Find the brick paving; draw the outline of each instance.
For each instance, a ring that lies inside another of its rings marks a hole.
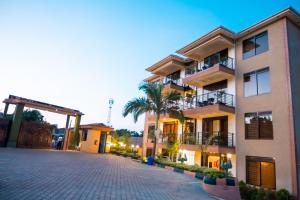
[[[110,155],[90,154],[75,152],[60,152],[48,150],[14,149],[4,148],[0,148],[0,199],[24,199],[28,200],[49,199],[83,199],[139,200],[148,200],[153,199],[157,200],[182,199],[188,200],[197,199],[214,199],[206,194],[202,189],[198,181],[191,177],[166,170],[141,164],[126,158]]]

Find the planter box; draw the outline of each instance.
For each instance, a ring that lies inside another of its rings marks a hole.
[[[240,197],[239,187],[237,186],[229,186],[215,185],[205,184],[203,181],[202,184],[202,188],[207,192],[212,195],[223,199],[230,200],[238,200],[242,199]]]
[[[236,184],[237,182],[235,178],[226,178],[226,185],[229,186],[236,186]]]
[[[159,164],[158,162],[157,166],[161,168],[165,168],[166,166],[162,164]]]
[[[216,179],[214,178],[210,178],[212,177],[205,176],[204,179],[204,183],[210,185],[216,185],[217,183]]]
[[[195,177],[195,172],[191,172],[191,171],[184,170],[184,174],[189,175],[187,176]]]
[[[184,173],[184,169],[176,168],[174,168],[173,171],[179,173]]]
[[[226,184],[226,179],[224,178],[217,178],[216,180],[216,184],[219,185],[225,186]]]
[[[200,172],[196,172],[195,174],[195,178],[202,180],[203,180],[205,175],[203,174],[205,173]]]

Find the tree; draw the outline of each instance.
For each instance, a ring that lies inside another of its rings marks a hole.
[[[165,143],[166,147],[169,157],[170,160],[173,161],[174,161],[174,157],[176,159],[177,154],[179,150],[179,143],[177,141],[173,142],[166,141]]]
[[[44,120],[43,121],[44,116],[37,110],[32,110],[26,109],[23,113],[23,120],[38,122],[43,122]]]
[[[139,116],[148,112],[153,112],[155,116],[155,134],[153,147],[152,152],[152,156],[155,157],[156,151],[156,146],[157,138],[160,134],[159,125],[160,114],[171,114],[178,113],[179,109],[178,105],[176,103],[180,98],[180,94],[173,91],[169,93],[164,95],[162,93],[164,85],[160,83],[148,83],[144,82],[144,83],[140,85],[139,90],[143,91],[147,97],[143,97],[135,98],[127,103],[124,108],[123,116],[126,117],[129,113],[133,114],[134,122],[137,122]]]

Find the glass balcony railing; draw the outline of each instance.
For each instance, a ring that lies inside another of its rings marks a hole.
[[[198,107],[203,107],[216,104],[226,105],[227,106],[232,107],[234,106],[234,102],[233,101],[234,95],[226,93],[223,91],[216,91],[212,92],[200,95],[189,97],[184,97],[183,101],[181,106],[182,106],[183,109],[190,109]]]
[[[200,145],[201,144],[206,145],[204,144],[213,145],[228,147],[235,147],[234,142],[234,133],[222,132],[199,132],[195,133],[186,133],[181,137],[180,142],[182,144]]]
[[[197,62],[197,64],[193,67],[187,68],[185,71],[185,75],[188,76],[195,74],[195,73],[203,71],[208,69],[212,67],[217,64],[219,64],[230,69],[234,69],[234,59],[230,57],[225,57],[225,58],[214,60],[207,62]]]

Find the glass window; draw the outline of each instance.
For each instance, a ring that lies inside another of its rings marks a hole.
[[[250,38],[243,41],[243,59],[246,59],[264,52],[268,51],[268,32],[266,31],[262,33]]]
[[[260,34],[255,37],[255,54],[257,55],[264,52],[268,50],[268,36],[267,32],[264,32]]]
[[[153,140],[155,136],[155,125],[149,125],[148,128],[148,139],[149,139]]]
[[[271,91],[270,84],[270,77],[269,70],[268,68],[266,69],[262,69],[264,70],[257,71],[257,82],[258,94],[269,93]]]
[[[254,72],[246,74],[244,76],[244,93],[245,97],[252,96],[257,94],[257,90],[256,73]]]
[[[269,68],[265,68],[260,70],[259,70],[245,74],[244,75],[244,95],[245,97],[257,95],[261,94],[268,93],[271,91],[270,81],[270,77]]]
[[[255,39],[254,37],[243,41],[243,59],[245,59],[251,57],[255,55]]]
[[[273,139],[273,129],[272,116],[272,112],[268,111],[266,112],[259,112],[249,113],[245,113],[245,138],[248,139]]]
[[[245,116],[245,127],[246,139],[255,139],[259,138],[258,124],[257,113],[246,113]]]
[[[251,185],[258,186],[271,189],[276,189],[276,181],[275,164],[274,160],[272,158],[268,158],[258,157],[247,156],[246,159],[246,183]]]

